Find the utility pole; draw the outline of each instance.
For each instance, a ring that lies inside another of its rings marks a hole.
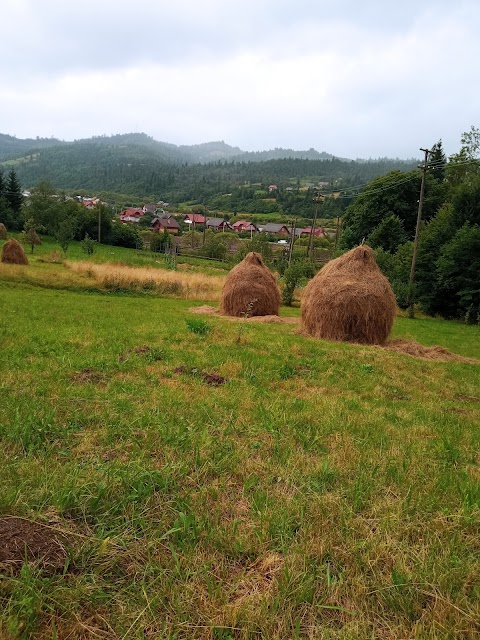
[[[288,265],[290,266],[292,258],[294,244],[296,227],[296,217],[293,222],[293,226],[291,227],[292,231],[291,241],[289,250]]]
[[[314,236],[315,231],[318,212],[318,193],[315,193],[314,198],[315,205],[313,223],[311,229],[307,252],[307,257],[310,257]]]
[[[423,148],[419,149],[424,152],[425,156],[423,165],[418,166],[422,169],[422,177],[419,201],[415,236],[409,282],[407,306],[408,308],[408,315],[410,318],[414,318],[413,299],[413,291],[415,271],[417,253],[418,249],[419,234],[420,230],[422,211],[424,197],[426,173],[427,170],[428,156],[431,150]]]
[[[334,252],[335,250],[336,252],[340,234],[340,218],[341,217],[337,216],[336,225],[336,230],[334,248]]]
[[[203,243],[202,241],[203,246],[205,245],[206,235],[207,218],[207,214],[208,210],[206,205],[204,205],[204,216],[203,235]]]

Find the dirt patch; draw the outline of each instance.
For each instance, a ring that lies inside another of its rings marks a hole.
[[[72,379],[74,382],[81,383],[97,383],[104,382],[106,376],[101,372],[90,368],[86,368],[82,370],[73,374]]]
[[[144,346],[137,347],[131,350],[132,353],[139,354],[146,354],[150,352],[151,351],[151,347],[147,345],[142,345]]]
[[[181,366],[174,369],[173,372],[177,374],[188,375],[202,379],[205,383],[211,386],[219,386],[229,381],[224,377],[217,374],[200,371],[197,368]]]
[[[394,339],[387,342],[383,348],[415,357],[433,361],[454,362],[465,362],[475,364],[480,364],[479,360],[458,355],[451,352],[446,348],[439,346],[435,346],[427,347],[416,342],[402,339]]]
[[[68,538],[66,534],[58,532],[52,527],[17,517],[7,517],[0,518],[0,570],[8,570],[13,573],[17,573],[25,561],[36,565],[45,572],[52,573],[63,570],[67,557],[66,547],[68,543]]]

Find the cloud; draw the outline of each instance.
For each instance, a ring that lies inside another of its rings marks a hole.
[[[2,125],[17,136],[54,135],[68,139],[136,130],[179,145],[221,138],[246,150],[279,146],[325,150],[344,156],[417,155],[419,147],[443,138],[448,152],[457,149],[461,131],[468,129],[480,112],[480,95],[475,69],[480,50],[477,38],[480,9],[476,3],[425,2],[420,12],[410,0],[390,11],[378,2],[309,3],[304,0],[233,4],[211,0],[200,2],[153,3],[142,0],[127,8],[114,3],[86,0],[73,11],[68,3],[7,1],[7,14],[22,22],[22,42],[0,85],[0,113]],[[7,29],[7,39],[0,46],[12,47],[13,35]]]

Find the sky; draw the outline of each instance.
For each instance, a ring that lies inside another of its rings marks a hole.
[[[480,123],[480,0],[235,0],[138,0],[129,3],[110,0],[2,0],[0,54],[0,132],[20,137],[56,137],[67,140],[106,134],[144,132],[158,140],[182,145],[221,140],[248,151],[276,148],[315,149],[343,157],[420,157],[419,147],[430,146],[441,138],[447,155],[459,150],[461,133]]]

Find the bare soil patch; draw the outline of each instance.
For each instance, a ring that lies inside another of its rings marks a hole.
[[[104,382],[106,376],[101,372],[90,368],[86,368],[73,374],[72,379],[74,382],[81,383],[97,383]]]
[[[215,373],[211,373],[200,371],[195,368],[189,367],[181,366],[176,368],[175,368],[173,372],[179,374],[195,376],[200,378],[207,384],[211,386],[219,386],[229,381],[228,379]]]
[[[63,570],[67,557],[66,547],[69,541],[67,535],[59,532],[49,526],[17,517],[0,517],[0,570],[5,569],[17,574],[25,561],[36,565],[45,572],[52,573]]]

